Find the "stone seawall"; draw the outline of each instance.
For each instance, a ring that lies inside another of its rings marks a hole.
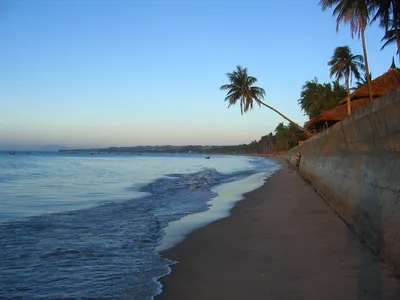
[[[394,268],[396,273],[400,276],[400,88],[384,96],[319,134],[314,136],[301,145],[290,150],[287,157],[289,163],[294,166],[296,153],[300,152],[302,156],[300,167],[300,172],[326,200],[359,235]]]

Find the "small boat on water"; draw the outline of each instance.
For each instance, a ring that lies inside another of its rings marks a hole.
[[[209,159],[210,159],[210,156],[207,156],[204,158]]]
[[[11,155],[15,155],[15,152],[11,151],[9,151],[10,156]]]

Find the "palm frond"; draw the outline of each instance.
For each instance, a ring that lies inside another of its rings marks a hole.
[[[239,100],[240,104],[241,115],[242,114],[252,109],[255,100],[260,105],[260,99],[263,99],[265,95],[265,91],[261,88],[253,85],[257,82],[257,78],[248,75],[248,70],[239,65],[237,65],[235,70],[230,73],[226,73],[230,83],[221,86],[220,89],[223,90],[227,90],[227,93],[225,99],[228,103],[228,107],[236,104]]]

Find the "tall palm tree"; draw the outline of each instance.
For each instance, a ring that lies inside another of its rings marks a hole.
[[[342,46],[336,48],[333,55],[331,60],[327,63],[331,67],[330,72],[330,76],[336,76],[337,80],[345,79],[348,94],[347,97],[347,102],[348,114],[351,115],[350,94],[350,82],[353,76],[357,79],[361,79],[360,71],[365,69],[363,62],[363,57],[360,55],[353,55],[349,47],[347,46]]]
[[[312,134],[308,131],[272,107],[260,100],[264,98],[265,93],[264,89],[253,85],[258,81],[255,77],[248,75],[247,69],[240,66],[237,66],[235,71],[231,73],[227,73],[228,78],[230,83],[221,86],[220,90],[228,90],[225,100],[229,102],[228,108],[229,107],[236,104],[240,100],[240,104],[241,114],[242,114],[253,108],[253,103],[254,101],[260,105],[263,105],[272,110],[304,132],[311,137]]]
[[[392,30],[392,35],[397,44],[398,53],[400,56],[400,40],[398,24],[399,20],[400,8],[400,0],[372,0],[370,7],[370,13],[377,11],[371,22],[376,21],[379,17],[380,21],[380,26],[385,29],[385,37],[390,30]]]
[[[343,22],[345,24],[349,23],[352,36],[353,39],[356,34],[359,39],[361,35],[362,42],[365,65],[366,74],[370,74],[368,63],[367,51],[366,47],[365,36],[365,31],[366,27],[369,22],[369,7],[372,1],[373,0],[321,0],[320,3],[323,11],[335,5],[337,6],[334,8],[333,15],[338,17],[336,18],[337,25],[336,30],[339,31],[339,24]],[[373,101],[372,95],[371,84],[371,80],[367,76],[368,82],[367,80],[370,101]]]

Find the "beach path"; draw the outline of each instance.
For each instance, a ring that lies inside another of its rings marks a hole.
[[[245,195],[245,199],[235,206],[230,217],[215,222],[192,233],[180,244],[162,253],[163,257],[180,262],[172,266],[172,274],[161,279],[164,291],[154,299],[188,300],[207,299],[266,299],[270,300],[279,299],[400,299],[400,282],[383,262],[370,249],[299,175],[292,170],[284,168],[270,177],[262,187]]]

